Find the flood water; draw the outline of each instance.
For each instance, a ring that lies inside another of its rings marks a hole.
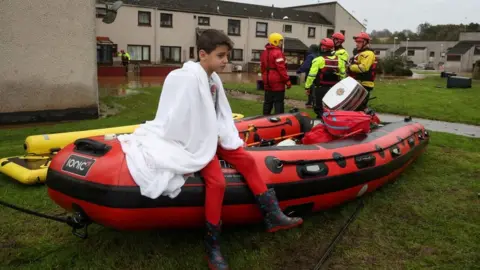
[[[124,96],[139,93],[136,89],[142,88],[153,87],[157,87],[162,85],[165,79],[165,76],[159,77],[138,77],[131,75],[128,77],[99,77],[98,80],[99,93],[101,97],[106,96]],[[259,78],[257,74],[249,73],[224,73],[219,75],[224,83],[255,83]]]
[[[101,97],[106,96],[125,96],[140,93],[134,89],[153,87],[157,87],[163,84],[165,77],[139,77],[131,74],[127,77],[99,77],[98,79],[99,93]],[[255,83],[260,77],[254,73],[221,73],[219,75],[224,83]],[[377,75],[380,80],[386,80],[405,79],[405,77]],[[422,79],[427,76],[424,74],[414,73],[412,77],[408,77],[408,79]]]

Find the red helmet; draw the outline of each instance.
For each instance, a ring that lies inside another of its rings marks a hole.
[[[345,39],[344,35],[340,32],[337,32],[332,35],[332,39],[336,39],[342,42],[342,44],[345,40]]]
[[[321,40],[320,45],[322,49],[333,49],[334,47],[334,43],[332,39],[328,38],[325,38]]]
[[[369,41],[371,40],[370,36],[366,33],[361,31],[359,35],[353,37],[354,40],[357,41]]]

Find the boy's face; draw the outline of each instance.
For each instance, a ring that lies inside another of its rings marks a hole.
[[[228,46],[224,45],[219,45],[221,46],[217,46],[215,50],[214,50],[209,54],[202,50],[200,50],[200,61],[204,63],[209,70],[213,72],[218,72],[223,71],[223,70],[228,62],[229,48]]]

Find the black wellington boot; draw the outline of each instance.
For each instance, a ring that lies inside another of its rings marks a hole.
[[[261,194],[256,196],[257,201],[262,212],[264,217],[264,221],[266,226],[267,232],[273,232],[284,229],[289,229],[298,226],[303,223],[303,219],[298,217],[291,218],[285,215],[281,210],[278,203],[274,189],[268,189],[267,192]]]
[[[229,269],[228,265],[222,255],[220,251],[220,243],[219,239],[221,230],[221,223],[216,226],[206,221],[206,233],[204,239],[205,248],[206,250],[209,269],[214,270],[225,270]]]

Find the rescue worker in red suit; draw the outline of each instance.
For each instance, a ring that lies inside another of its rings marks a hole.
[[[266,46],[260,57],[262,78],[264,85],[264,96],[263,115],[270,115],[273,108],[275,109],[275,114],[284,113],[285,88],[290,89],[291,85],[290,79],[287,73],[287,67],[285,57],[282,51],[284,37],[278,33],[271,33],[268,39],[269,42]]]

